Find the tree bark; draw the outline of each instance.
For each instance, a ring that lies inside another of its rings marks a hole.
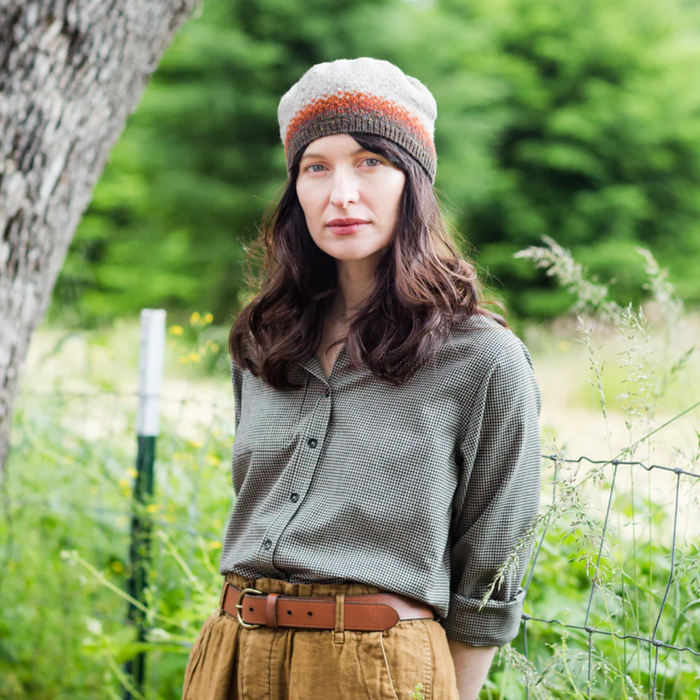
[[[127,117],[134,111],[151,76],[178,29],[188,19],[199,0],[0,0],[0,486],[8,454],[12,407],[32,334],[42,319],[77,225],[88,204],[111,150],[123,130]]]

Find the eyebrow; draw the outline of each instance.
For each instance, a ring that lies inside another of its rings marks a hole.
[[[308,158],[322,158],[327,157],[321,154],[311,152],[309,153],[305,153],[302,158],[300,162],[302,162]],[[351,152],[350,155],[353,156],[363,152],[372,152],[363,147],[359,147],[359,148]]]

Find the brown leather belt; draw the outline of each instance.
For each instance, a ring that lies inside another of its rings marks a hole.
[[[245,627],[289,627],[335,629],[336,613],[336,596],[287,596],[276,593],[264,593],[253,588],[240,589],[225,580],[222,590],[220,606],[224,611],[233,616]],[[422,618],[439,619],[432,607],[407,596],[395,593],[379,593],[375,594],[346,595],[344,599],[343,626],[346,630],[375,631],[391,629],[399,620]]]

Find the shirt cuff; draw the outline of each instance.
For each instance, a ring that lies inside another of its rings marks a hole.
[[[520,588],[518,593],[508,601],[489,600],[483,608],[479,611],[480,599],[467,598],[451,592],[448,612],[448,617],[440,620],[448,638],[474,646],[504,646],[517,636],[521,619],[526,590]]]

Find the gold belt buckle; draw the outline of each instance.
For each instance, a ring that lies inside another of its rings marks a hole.
[[[235,605],[237,612],[237,618],[240,624],[245,627],[250,629],[257,628],[261,626],[260,624],[256,624],[248,623],[244,622],[241,615],[241,611],[243,607],[242,602],[241,604],[242,599],[246,593],[253,593],[262,594],[263,592],[253,588],[246,588],[241,591],[239,596],[238,601]]]

